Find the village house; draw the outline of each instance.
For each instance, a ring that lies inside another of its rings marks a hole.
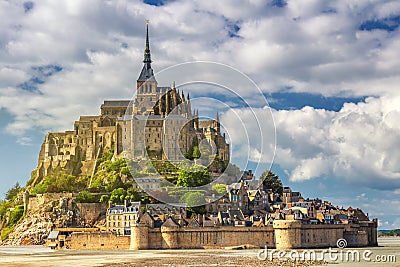
[[[123,205],[117,204],[113,204],[107,209],[106,220],[106,227],[107,231],[111,231],[116,233],[118,235],[130,235],[132,225],[138,222],[141,211],[141,206],[140,202],[133,202],[125,201]]]

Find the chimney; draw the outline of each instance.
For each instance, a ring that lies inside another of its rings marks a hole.
[[[200,227],[201,226],[203,225],[203,222],[201,214],[198,214],[197,217]]]

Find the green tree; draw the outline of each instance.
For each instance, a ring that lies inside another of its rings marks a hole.
[[[197,206],[202,205],[205,203],[205,199],[204,194],[198,191],[190,191],[186,193],[181,197],[181,202],[186,204],[189,207],[193,207]]]
[[[141,193],[136,190],[132,187],[131,187],[127,189],[127,195],[130,196],[130,200],[133,201],[140,201],[142,196]]]
[[[120,175],[116,174],[109,174],[109,176],[107,178],[108,182],[106,186],[106,187],[107,192],[114,191],[112,190],[116,189],[120,188],[124,186],[124,184],[121,179]]]
[[[209,173],[207,169],[200,165],[194,164],[193,166],[180,168],[178,175],[177,184],[178,186],[187,187],[195,187],[205,185],[211,182],[210,174]]]
[[[19,183],[17,181],[16,184],[6,192],[5,197],[5,199],[10,201],[14,199],[21,190],[21,187]]]
[[[188,150],[185,154],[185,158],[191,160],[195,159],[194,158],[194,148],[197,147],[197,149],[196,156],[197,154],[199,158],[200,156],[200,151],[198,149],[198,140],[196,136],[194,139],[193,137],[192,143]]]
[[[123,188],[116,188],[118,189],[114,189],[111,193],[110,200],[112,203],[122,203],[124,201],[125,197],[127,194],[126,190]]]
[[[212,190],[215,190],[218,194],[222,195],[222,194],[226,193],[226,185],[224,184],[216,184],[212,186]]]
[[[3,200],[0,200],[0,221],[2,221],[4,217],[5,217],[7,212],[11,206],[12,204],[12,202]]]
[[[98,195],[91,193],[85,190],[80,192],[79,192],[75,199],[78,203],[95,203],[100,201],[98,200],[100,200]]]
[[[188,208],[189,214],[189,216],[194,216],[194,214],[204,214],[207,212],[204,205],[205,201],[204,192],[196,191],[190,191],[186,193],[180,198],[180,202],[186,204]]]
[[[282,194],[283,192],[283,188],[282,183],[278,176],[271,171],[269,169],[261,174],[260,178],[263,182],[263,188],[266,189],[273,189],[271,190],[275,193]]]
[[[48,187],[48,186],[43,183],[39,183],[35,185],[31,192],[32,195],[42,194],[46,192]]]
[[[101,195],[100,200],[98,200],[102,203],[107,203],[109,200],[109,196],[107,195]]]
[[[195,159],[197,159],[201,157],[201,153],[199,148],[198,146],[194,146],[193,148],[193,152],[192,157]]]
[[[24,211],[24,206],[22,205],[18,205],[20,206],[16,206],[13,210],[10,210],[10,213],[9,226],[12,226],[18,223],[19,220],[23,217]]]
[[[51,193],[64,192],[78,192],[86,188],[88,179],[88,176],[82,176],[78,177],[68,174],[66,170],[61,168],[58,168],[44,178],[41,182],[35,185],[31,192],[33,195],[46,193],[47,192]]]

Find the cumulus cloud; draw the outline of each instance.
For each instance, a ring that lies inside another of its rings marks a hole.
[[[397,122],[400,118],[400,97],[393,98],[385,97],[375,98],[371,97],[360,103],[347,103],[337,112],[305,107],[300,110],[272,110],[275,126],[272,120],[267,119],[267,109],[241,110],[241,117],[253,140],[259,140],[251,134],[257,133],[250,127],[261,126],[264,133],[275,127],[277,132],[277,143],[275,163],[279,165],[289,173],[290,180],[296,182],[326,177],[333,177],[339,181],[382,190],[400,189],[400,154],[398,150],[400,146],[400,127]],[[270,136],[266,135],[263,137],[264,149],[260,158],[268,161],[274,145]],[[242,133],[233,131],[232,142],[241,145],[246,141]],[[227,112],[223,118],[227,128],[237,129],[237,122],[229,118],[229,114]],[[253,112],[258,113],[258,118],[262,118],[257,125],[250,119]],[[261,142],[254,142],[254,148],[261,147]]]

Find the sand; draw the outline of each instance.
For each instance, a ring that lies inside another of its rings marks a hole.
[[[116,250],[51,250],[45,247],[38,246],[0,247],[0,266],[4,267],[13,266],[33,267],[40,266],[122,266],[147,266],[151,267],[160,266],[174,266],[178,267],[189,266],[336,266],[348,266],[357,267],[380,266],[384,267],[389,266],[393,266],[400,267],[400,239],[389,238],[379,239],[380,247],[370,248],[344,249],[343,253],[350,250],[355,251],[361,255],[366,249],[371,251],[369,258],[372,260],[368,262],[361,258],[360,261],[333,261],[326,254],[323,261],[308,261],[294,262],[287,256],[282,262],[275,257],[272,262],[268,259],[264,261],[257,258],[257,255],[260,250],[149,250],[144,251]],[[396,262],[378,262],[375,260],[377,255],[389,255],[394,256]],[[321,256],[321,250],[316,250],[318,258]],[[301,253],[301,250],[296,251]]]

